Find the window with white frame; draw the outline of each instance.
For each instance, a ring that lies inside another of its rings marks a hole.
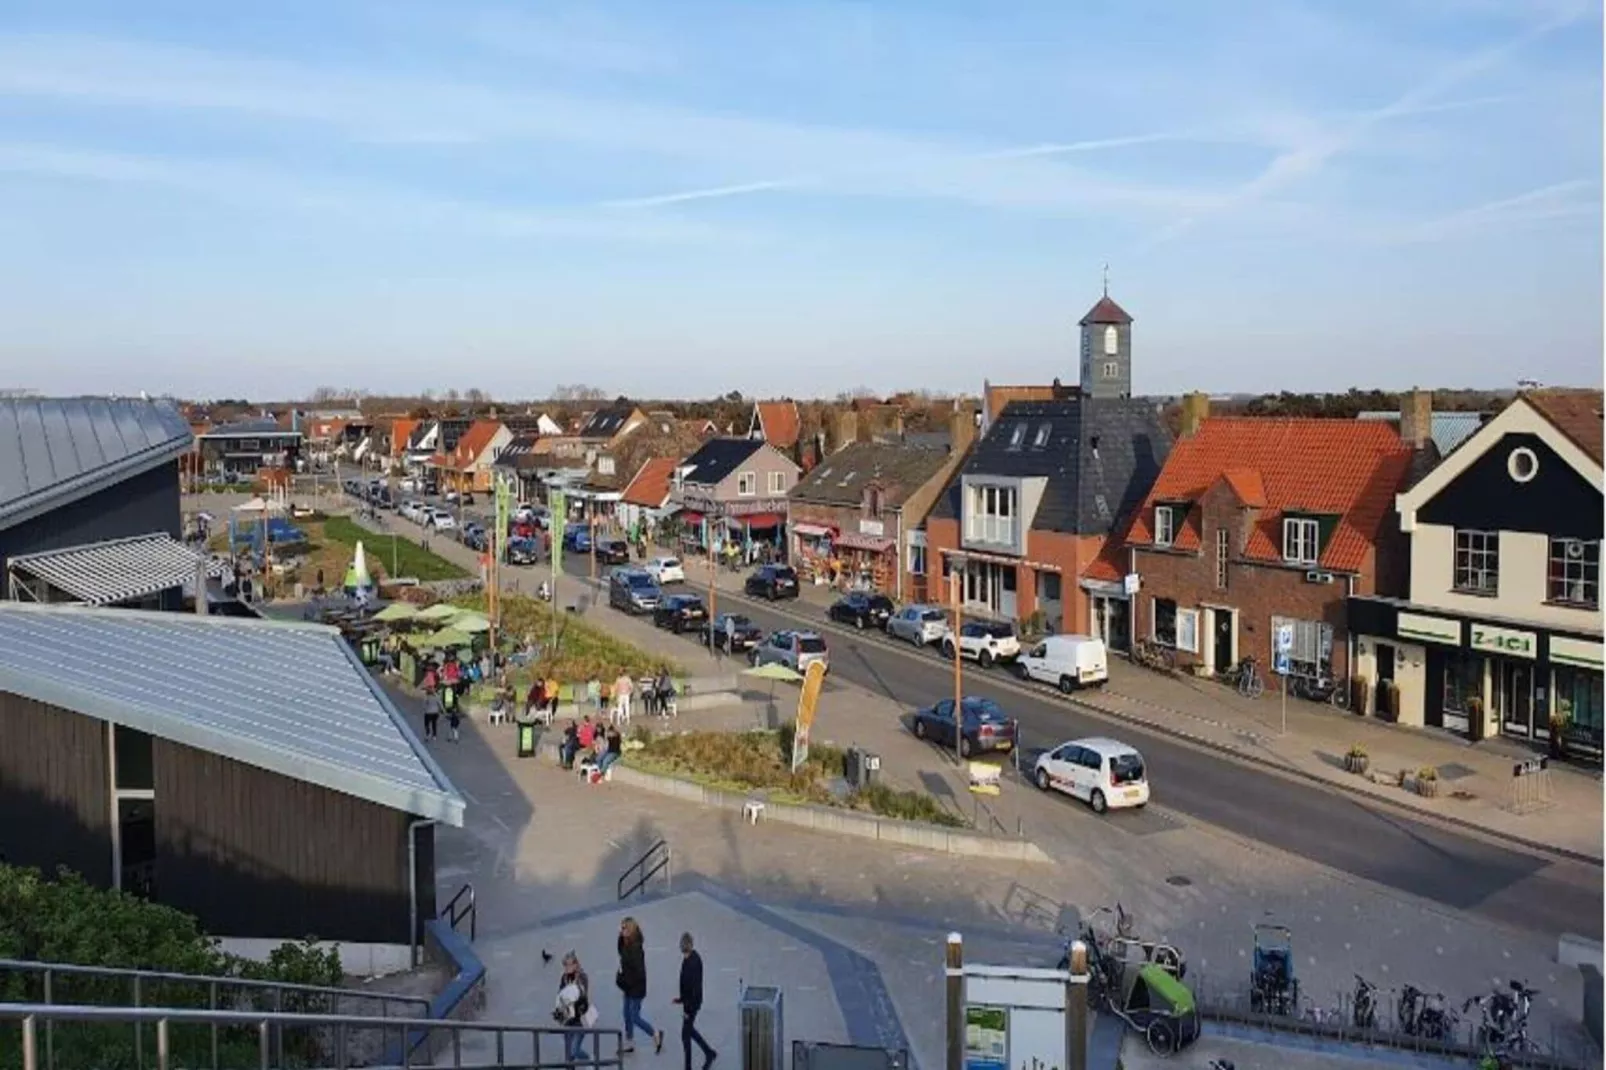
[[[612,456],[604,455],[597,458],[597,470],[600,475],[611,475],[615,474],[615,460]]]
[[[775,471],[770,473],[768,481],[769,485],[768,489],[770,496],[778,496],[786,493],[786,471]]]
[[[154,742],[150,734],[112,724],[108,728],[109,774],[113,803],[113,885],[127,893],[149,899],[155,896],[156,843],[155,838]]]
[[[1169,546],[1174,542],[1175,532],[1174,512],[1173,507],[1165,505],[1155,506],[1154,527],[1154,543],[1159,546]]]
[[[755,472],[749,471],[738,474],[738,496],[749,497],[754,496],[757,491],[757,476]]]
[[[1218,527],[1216,531],[1215,548],[1215,579],[1217,588],[1224,590],[1228,587],[1228,577],[1230,542],[1230,530],[1225,527]]]
[[[1008,545],[1015,543],[1015,526],[1017,519],[1015,488],[990,485],[969,486],[969,499],[966,503],[966,536],[969,540]]]
[[[914,576],[923,576],[926,572],[926,547],[922,545],[911,544],[908,548],[908,572]]]
[[[1599,606],[1600,564],[1600,541],[1554,537],[1550,542],[1548,581],[1548,601],[1595,608]]]
[[[1453,588],[1458,592],[1486,595],[1498,594],[1499,550],[1499,532],[1456,529],[1454,536]]]
[[[1175,645],[1178,650],[1196,654],[1199,650],[1198,627],[1200,613],[1195,609],[1184,609],[1178,608],[1175,615]]]
[[[1320,528],[1316,519],[1291,517],[1284,520],[1283,533],[1283,554],[1285,561],[1294,564],[1314,566],[1319,561],[1319,546]]]

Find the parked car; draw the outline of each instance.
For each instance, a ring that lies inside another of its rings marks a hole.
[[[588,526],[584,524],[569,524],[563,535],[563,547],[566,552],[583,553],[590,553],[591,543],[591,535]]]
[[[776,564],[768,564],[761,566],[744,581],[744,591],[747,595],[761,597],[773,601],[783,598],[797,598],[799,594],[798,578],[795,570],[789,566]]]
[[[981,696],[963,696],[961,709],[962,725],[957,746],[962,757],[980,753],[1011,750],[1015,745],[1015,725],[995,700]],[[955,747],[956,723],[953,698],[948,698],[915,711],[911,727],[918,738],[932,741],[950,748]]]
[[[620,539],[605,539],[596,541],[593,552],[600,565],[627,565],[630,561],[630,548],[628,543]]]
[[[786,630],[773,633],[769,638],[751,648],[749,652],[749,661],[755,667],[772,663],[783,665],[799,673],[804,673],[810,663],[823,660],[829,672],[829,652],[823,637],[814,632]]]
[[[484,529],[474,522],[467,522],[462,529],[459,537],[464,546],[470,549],[483,552],[488,546],[488,536]]]
[[[1104,641],[1095,637],[1072,635],[1056,635],[1046,637],[1020,658],[1016,668],[1024,678],[1054,685],[1066,694],[1079,688],[1101,686],[1108,681],[1108,656]]]
[[[971,621],[961,625],[958,642],[961,657],[977,661],[982,668],[988,668],[998,662],[1013,662],[1020,654],[1020,646],[1012,623],[999,621]],[[948,658],[954,657],[954,639],[951,631],[943,638],[943,653]]]
[[[748,652],[762,641],[764,632],[745,615],[722,613],[702,627],[702,642],[708,644],[710,631],[713,635],[713,645],[729,653]]]
[[[904,607],[889,618],[885,626],[889,635],[923,646],[941,642],[949,633],[948,616],[942,609],[934,606],[917,604]]]
[[[415,500],[408,500],[402,504],[399,511],[400,515],[409,520],[416,522],[421,522],[423,518],[421,514],[422,510],[421,504]]]
[[[428,511],[425,524],[441,531],[454,530],[457,526],[455,519],[450,513],[443,509],[436,508]]]
[[[700,596],[691,594],[673,594],[663,598],[653,613],[653,622],[655,626],[671,630],[677,634],[693,629],[701,630],[708,618],[707,608]]]
[[[411,493],[419,493],[422,489],[422,481],[415,477],[405,477],[397,484],[400,491]]]
[[[660,585],[666,585],[672,583],[684,583],[686,579],[682,563],[679,558],[671,556],[661,556],[652,558],[646,562],[644,567],[646,571],[653,575]]]
[[[609,584],[609,604],[630,614],[652,613],[658,606],[662,597],[662,591],[646,572],[636,569],[619,568],[613,571]]]
[[[448,490],[444,496],[444,501],[449,504],[462,504],[466,505],[475,503],[475,495],[470,491],[466,491],[460,492],[456,490]]]
[[[885,629],[888,620],[896,610],[894,603],[885,595],[862,592],[851,592],[835,602],[828,609],[828,619],[850,624],[860,629],[872,626]]]
[[[514,537],[509,539],[506,545],[505,552],[507,563],[519,566],[533,565],[539,563],[543,558],[542,548],[538,540]]]
[[[1136,748],[1112,739],[1099,737],[1069,741],[1043,754],[1035,763],[1034,780],[1042,791],[1058,790],[1087,802],[1093,812],[1102,813],[1112,807],[1142,807],[1149,801],[1150,793],[1144,760]]]

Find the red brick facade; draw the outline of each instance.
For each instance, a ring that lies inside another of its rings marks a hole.
[[[885,581],[877,585],[883,592],[900,601],[914,600],[906,560],[899,560],[899,547],[904,545],[900,511],[888,508],[881,511],[882,538],[892,540],[892,545],[879,554],[863,549],[839,548],[834,555],[843,565],[845,575],[855,575],[861,566],[872,575],[882,575]],[[839,534],[860,534],[860,521],[866,518],[860,505],[835,505],[794,500],[788,502],[788,528],[792,541],[791,558],[807,583],[819,563],[811,548],[815,540],[797,534],[796,527],[799,523],[829,528]]]
[[[1241,505],[1228,483],[1221,480],[1198,501],[1200,533],[1197,549],[1179,550],[1140,545],[1133,547],[1142,590],[1132,599],[1134,640],[1153,638],[1156,599],[1172,599],[1180,610],[1199,610],[1194,652],[1177,649],[1178,667],[1201,666],[1205,672],[1252,655],[1268,675],[1273,663],[1272,617],[1276,616],[1301,621],[1319,621],[1332,626],[1332,676],[1343,680],[1348,671],[1345,599],[1349,594],[1371,594],[1375,591],[1376,549],[1367,549],[1360,574],[1332,573],[1331,584],[1307,579],[1308,567],[1247,561],[1242,557],[1244,545],[1258,518],[1258,509]],[[1218,656],[1216,646],[1217,613],[1231,618],[1230,650]],[[1228,532],[1225,586],[1218,584],[1218,532]]]
[[[1106,542],[1104,536],[1082,536],[1032,529],[1027,535],[1027,551],[1016,566],[1016,618],[1023,621],[1037,612],[1037,575],[1039,571],[1058,571],[1060,578],[1061,619],[1049,623],[1061,634],[1087,634],[1090,630],[1089,594],[1080,587],[1080,576],[1098,555]],[[942,585],[942,571],[945,555],[960,551],[958,521],[951,518],[929,517],[926,522],[929,601],[947,603],[950,597]],[[997,555],[987,554],[987,560],[999,560]]]

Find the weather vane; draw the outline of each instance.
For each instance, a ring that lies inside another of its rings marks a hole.
[[[1103,266],[1103,296],[1108,298],[1109,282],[1109,264],[1106,262]]]

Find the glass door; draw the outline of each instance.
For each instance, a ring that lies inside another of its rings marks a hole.
[[[1498,658],[1494,663],[1494,700],[1503,732],[1527,738],[1534,736],[1532,720],[1533,704],[1533,673],[1529,662]]]

